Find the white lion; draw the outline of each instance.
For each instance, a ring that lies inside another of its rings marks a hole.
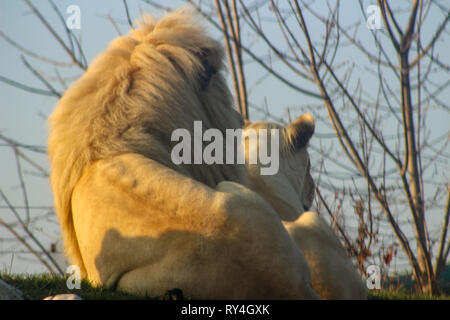
[[[310,272],[305,258],[268,202],[247,187],[244,165],[175,165],[171,160],[171,133],[178,128],[186,128],[192,133],[194,120],[201,120],[205,129],[217,128],[222,132],[243,127],[242,117],[232,108],[232,98],[222,74],[223,53],[220,45],[205,34],[204,28],[195,23],[196,17],[187,10],[178,10],[157,21],[146,17],[138,29],[113,41],[106,50],[96,58],[86,72],[63,96],[50,118],[49,153],[51,164],[51,182],[57,214],[61,225],[66,251],[71,263],[80,266],[83,275],[94,283],[121,288],[138,294],[163,295],[167,289],[181,288],[186,296],[195,298],[228,299],[298,298],[309,299],[319,298],[312,288]],[[293,140],[302,139],[301,132]]]
[[[313,289],[324,299],[366,299],[366,291],[360,276],[348,257],[345,250],[326,222],[314,212],[306,212],[311,206],[314,194],[314,183],[310,173],[310,161],[307,149],[307,143],[315,128],[313,117],[309,114],[304,114],[287,126],[282,126],[275,123],[262,121],[251,123],[246,123],[243,133],[248,176],[250,187],[269,201],[282,220],[284,225],[307,259],[311,272]],[[279,129],[279,172],[275,175],[261,175],[261,161],[254,164],[249,163],[249,154],[259,147],[261,128],[270,135],[270,129]],[[302,139],[292,141],[291,137],[301,137]]]

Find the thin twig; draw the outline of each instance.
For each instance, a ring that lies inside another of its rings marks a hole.
[[[70,49],[61,38],[54,29],[52,28],[48,22],[31,2],[30,0],[24,0],[25,2],[30,8],[38,18],[41,22],[57,41],[71,58],[74,63],[84,70],[88,69],[86,64],[85,64],[76,57],[74,52],[70,50]],[[80,48],[79,46],[80,50],[81,52],[81,46]]]
[[[41,243],[34,235],[25,224],[16,210],[11,204],[9,200],[0,188],[0,194],[8,206],[11,212],[13,213],[17,220],[20,224],[22,228],[26,233],[33,241],[45,254],[45,255],[50,261],[61,275],[65,275],[63,271],[58,264],[51,255],[44,247]]]
[[[0,81],[9,85],[25,91],[37,94],[49,96],[55,96],[54,92],[44,90],[28,86],[0,75]]]
[[[0,218],[0,225],[4,226],[11,234],[13,234],[16,239],[21,243],[47,268],[50,272],[50,273],[55,274],[55,272],[53,268],[42,258],[42,255],[33,248],[31,246],[26,240],[22,237],[8,224]]]
[[[55,96],[59,98],[63,97],[62,96],[62,94],[55,89],[37,70],[30,65],[23,55],[21,55],[21,59],[25,66],[31,71],[33,75],[41,81],[50,91]]]
[[[127,1],[125,0],[123,0],[123,2],[125,9],[128,23],[131,28],[134,29],[134,27],[132,21],[130,17],[129,9],[127,3]]]

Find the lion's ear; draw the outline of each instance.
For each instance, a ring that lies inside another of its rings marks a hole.
[[[314,133],[315,128],[315,124],[314,119],[312,115],[307,112],[299,117],[286,127],[286,133],[289,140],[292,146],[297,150],[305,147]]]
[[[201,76],[202,86],[207,86],[213,75],[214,75],[221,69],[222,61],[222,52],[219,45],[216,47],[202,48],[198,55],[199,58],[203,67]]]

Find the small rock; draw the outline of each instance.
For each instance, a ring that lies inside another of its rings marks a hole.
[[[165,294],[163,299],[166,300],[184,300],[184,296],[182,290],[178,288],[175,288],[171,290],[168,290]]]
[[[42,300],[82,300],[84,299],[75,294],[57,294],[59,295],[51,296],[47,297]]]
[[[23,295],[21,291],[14,287],[8,284],[2,280],[0,278],[0,300],[23,300]]]

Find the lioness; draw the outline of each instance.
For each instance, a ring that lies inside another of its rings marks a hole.
[[[300,136],[304,139],[313,134],[315,125],[313,117],[309,114],[304,114],[287,126],[282,126],[276,123],[261,121],[252,123],[247,122],[243,133],[245,145],[247,170],[250,187],[269,201],[282,220],[284,225],[307,259],[312,275],[312,288],[324,299],[366,299],[366,290],[360,276],[348,257],[345,250],[326,222],[315,213],[309,211],[313,200],[315,186],[310,173],[310,161],[305,141],[291,141],[297,135],[292,132],[304,131]],[[260,134],[252,135],[248,134],[255,132],[259,133],[262,128],[265,134],[270,134],[270,130],[274,129],[279,131],[280,160],[278,173],[274,175],[260,175],[262,163],[258,161],[252,165],[249,161],[249,153],[254,152],[251,148],[259,147]]]

